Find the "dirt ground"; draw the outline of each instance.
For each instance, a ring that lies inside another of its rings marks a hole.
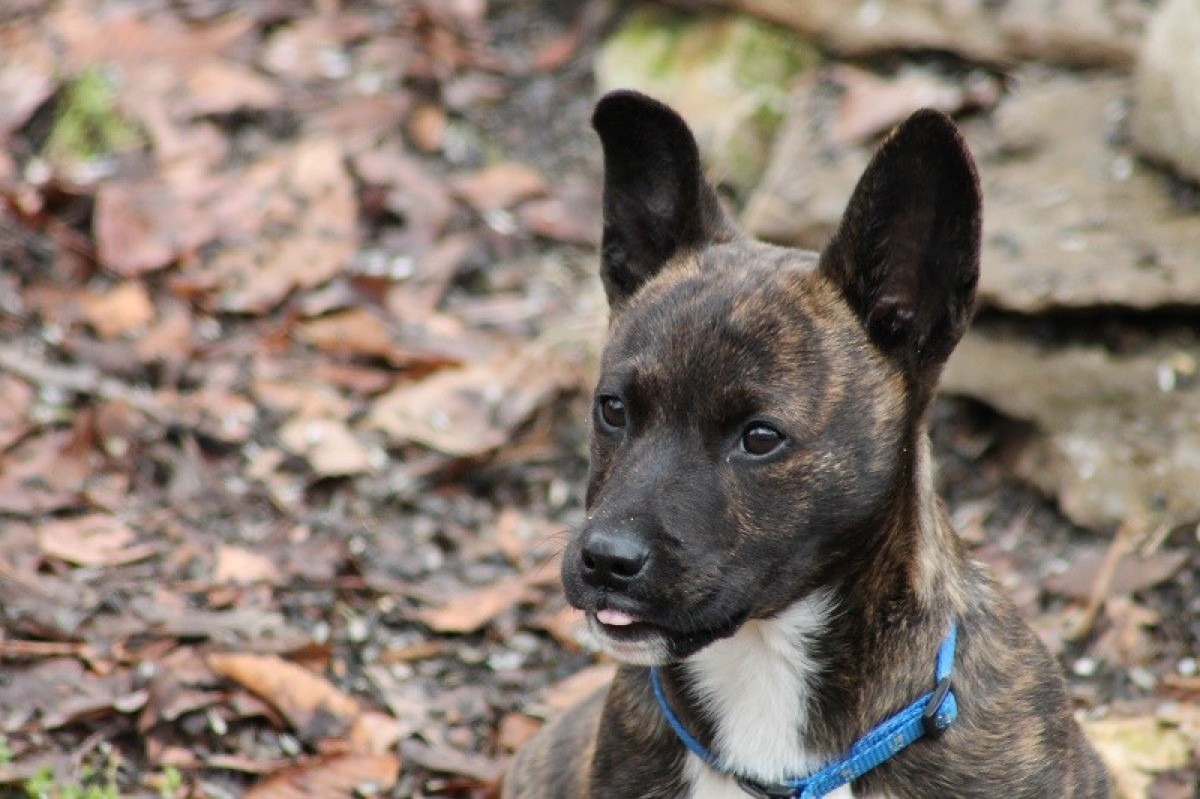
[[[595,49],[628,7],[529,0],[318,0],[314,3],[130,0],[55,3],[21,0],[0,10],[0,786],[0,796],[99,797],[489,796],[511,752],[547,717],[609,678],[613,665],[579,649],[557,582],[556,554],[581,518],[588,396],[606,311],[595,273],[599,223],[599,148],[589,128]],[[1152,553],[1108,571],[1125,540],[1078,528],[1012,474],[1009,455],[1029,430],[976,402],[943,399],[934,416],[940,487],[975,555],[989,564],[1063,663],[1079,712],[1088,720],[1135,719],[1152,753],[1133,767],[1152,797],[1197,796],[1193,731],[1200,730],[1200,592],[1196,537],[1178,530]],[[1164,747],[1185,747],[1182,757],[1163,760]]]

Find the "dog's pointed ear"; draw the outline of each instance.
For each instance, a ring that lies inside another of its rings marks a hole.
[[[927,109],[915,113],[892,132],[868,166],[853,193],[839,227],[821,257],[820,270],[839,286],[876,345],[900,363],[918,383],[929,384],[966,330],[972,313],[979,273],[982,201],[977,173],[971,155],[952,121],[940,112]]]
[[[724,211],[715,192],[703,176],[698,147],[686,122],[670,107],[635,91],[621,90],[606,94],[596,105],[591,123],[601,139],[604,157],[603,229],[601,275],[610,306],[617,309],[679,252],[735,237],[737,230]]]

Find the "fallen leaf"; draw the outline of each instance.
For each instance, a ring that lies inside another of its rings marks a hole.
[[[358,246],[359,231],[353,185],[343,166],[341,149],[336,141],[326,138],[306,139],[290,150],[274,153],[242,174],[225,176],[227,192],[214,200],[209,212],[223,223],[221,243],[214,256],[188,276],[217,310],[259,314],[271,309],[297,288],[315,288],[339,274],[349,263]]]
[[[482,211],[508,208],[523,200],[544,194],[547,189],[546,181],[538,171],[526,165],[513,162],[504,162],[483,168],[471,174],[458,177],[451,182],[456,194],[478,210]]]
[[[215,236],[217,232],[211,221],[204,216],[201,209],[179,197],[169,184],[153,181],[138,183],[105,181],[97,192],[93,217],[93,232],[96,242],[98,258],[104,267],[124,277],[135,277],[166,267],[183,252],[197,249]]]
[[[1161,550],[1148,556],[1132,553],[1122,556],[1117,564],[1115,574],[1109,584],[1106,596],[1110,597],[1143,591],[1171,578],[1188,562],[1190,555],[1187,550]],[[1069,569],[1061,574],[1053,574],[1046,579],[1044,585],[1047,590],[1075,600],[1089,600],[1106,555],[1106,550],[1090,549],[1075,558]]]
[[[282,94],[276,85],[252,70],[232,62],[221,59],[209,59],[195,66],[187,75],[184,90],[177,110],[186,115],[199,116],[219,114],[228,114],[241,109],[262,109],[278,106],[282,100]]]
[[[277,656],[246,653],[211,653],[205,662],[216,672],[238,683],[279,710],[298,734],[306,741],[315,741],[344,734],[358,718],[361,711],[357,701],[317,674]]]
[[[549,633],[563,647],[572,651],[577,651],[580,647],[577,635],[584,625],[584,617],[582,611],[568,605],[556,612],[539,614],[533,621],[532,625]]]
[[[386,322],[367,308],[355,308],[328,315],[297,325],[295,329],[296,337],[323,352],[339,355],[366,357],[388,358],[395,350],[390,329]]]
[[[380,147],[357,154],[353,161],[355,171],[364,183],[388,189],[385,198],[385,207],[405,220],[404,239],[412,253],[422,253],[433,245],[452,217],[455,208],[442,179],[432,173],[419,162],[393,149]]]
[[[213,580],[217,583],[233,583],[242,584],[265,583],[276,583],[279,579],[279,573],[273,561],[265,555],[241,547],[225,545],[219,548],[216,555]]]
[[[137,544],[135,532],[125,524],[114,517],[102,515],[87,515],[78,517],[50,520],[41,524],[38,530],[40,547],[44,555],[81,566],[104,567],[124,565],[146,559],[156,553],[157,549],[153,544]]]
[[[58,44],[60,68],[72,73],[93,65],[105,63],[120,67],[123,75],[138,75],[152,66],[175,68],[181,73],[208,58],[226,52],[255,26],[253,15],[232,15],[214,24],[191,26],[172,14],[139,14],[133,9],[114,9],[115,13],[98,18],[89,6],[67,5],[47,15],[46,26]]]
[[[353,753],[311,758],[272,774],[244,793],[245,799],[309,799],[313,797],[344,797],[377,795],[390,789],[399,777],[400,760],[395,756],[387,754],[370,755]]]
[[[547,707],[556,711],[563,711],[573,706],[610,683],[616,672],[615,664],[605,663],[587,667],[571,676],[548,687],[544,693],[544,701]]]
[[[536,734],[542,726],[541,720],[523,713],[512,712],[504,715],[500,722],[497,739],[497,743],[502,750],[509,752],[514,752]]]
[[[486,587],[458,595],[440,607],[421,610],[415,615],[437,633],[469,633],[480,629],[501,614],[522,602],[535,600],[537,595],[531,592],[527,578],[521,576],[499,581]]]
[[[839,64],[826,73],[827,78],[841,89],[838,112],[829,136],[833,144],[844,145],[864,141],[884,132],[921,108],[934,108],[951,114],[965,107],[987,107],[995,104],[1001,96],[1001,85],[994,79],[980,80],[971,85],[964,85],[924,70],[908,69],[893,77],[882,77],[858,68]]]
[[[517,213],[522,225],[534,234],[559,242],[595,246],[600,242],[601,226],[598,221],[599,216],[588,213],[579,207],[556,197],[528,201],[521,205]]]
[[[5,451],[32,430],[32,423],[27,415],[35,395],[31,386],[26,382],[10,375],[0,373],[0,453]]]
[[[102,294],[85,294],[81,301],[87,321],[104,339],[112,339],[144,328],[153,322],[156,316],[155,308],[143,283],[136,281],[127,281]]]
[[[418,149],[427,153],[433,153],[441,150],[447,127],[447,119],[445,113],[438,105],[431,103],[419,105],[412,113],[407,124],[407,129],[409,137]]]
[[[371,754],[386,754],[393,751],[401,737],[402,729],[399,721],[390,715],[376,711],[366,711],[359,716],[351,727],[347,737],[350,748],[356,752]]]
[[[48,43],[38,38],[14,36],[11,29],[3,39],[3,46],[0,50],[0,140],[5,139],[10,132],[19,128],[54,91],[56,70],[54,53]]]
[[[316,474],[322,477],[334,477],[365,473],[371,469],[371,459],[367,448],[342,421],[330,418],[315,418],[297,417],[286,423],[279,431],[280,440],[289,451],[306,459]]]
[[[402,748],[407,760],[429,770],[465,776],[483,783],[492,783],[499,779],[504,772],[505,761],[478,754],[471,754],[443,745],[427,745],[411,739],[404,741]]]
[[[1108,765],[1120,791],[1129,799],[1147,797],[1153,774],[1186,767],[1194,752],[1186,737],[1178,728],[1164,724],[1153,716],[1114,718],[1083,722],[1086,734]]]
[[[342,39],[335,27],[337,20],[329,15],[314,15],[301,18],[293,24],[279,28],[270,37],[261,51],[261,61],[263,66],[272,73],[291,80],[303,82],[326,78],[343,77],[337,72],[350,69],[346,54],[341,49]]]
[[[125,670],[103,677],[86,671],[75,658],[54,658],[23,668],[5,665],[5,679],[0,682],[0,707],[4,707],[3,730],[16,730],[36,719],[41,729],[55,729],[105,711],[111,711],[126,702],[127,712],[137,711],[142,705],[131,701],[131,674]]]
[[[311,380],[304,376],[293,373],[276,377],[256,379],[253,385],[253,393],[259,402],[275,411],[291,416],[310,418],[319,417],[348,418],[355,412],[354,404],[320,380]]]
[[[580,384],[567,364],[559,363],[541,347],[533,347],[514,353],[508,353],[458,369],[444,369],[423,380],[401,385],[377,399],[367,417],[367,425],[383,430],[397,443],[416,442],[449,455],[462,457],[479,455],[498,448],[512,440],[513,432],[557,393]]]
[[[1153,637],[1147,629],[1161,622],[1161,615],[1156,611],[1134,602],[1127,596],[1112,596],[1105,602],[1104,613],[1110,625],[1091,646],[1092,652],[1112,665],[1130,666],[1146,663],[1154,659],[1156,650]]]

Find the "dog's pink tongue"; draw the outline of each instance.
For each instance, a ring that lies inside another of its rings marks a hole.
[[[631,615],[618,610],[610,609],[602,609],[597,612],[596,616],[598,621],[605,625],[616,626],[626,626],[635,623],[635,618]]]

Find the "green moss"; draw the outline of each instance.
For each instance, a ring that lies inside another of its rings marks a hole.
[[[744,15],[688,15],[661,9],[648,9],[633,13],[603,46],[597,60],[597,82],[602,90],[626,87],[635,88],[665,100],[677,108],[692,124],[713,176],[740,191],[748,190],[761,173],[769,152],[771,142],[786,109],[791,83],[798,74],[818,64],[821,56],[813,45],[786,29]]]
[[[107,156],[130,148],[140,143],[142,137],[137,127],[118,112],[116,89],[107,75],[99,69],[88,69],[65,83],[59,96],[53,125],[43,152],[46,157],[57,163],[80,163]]]

